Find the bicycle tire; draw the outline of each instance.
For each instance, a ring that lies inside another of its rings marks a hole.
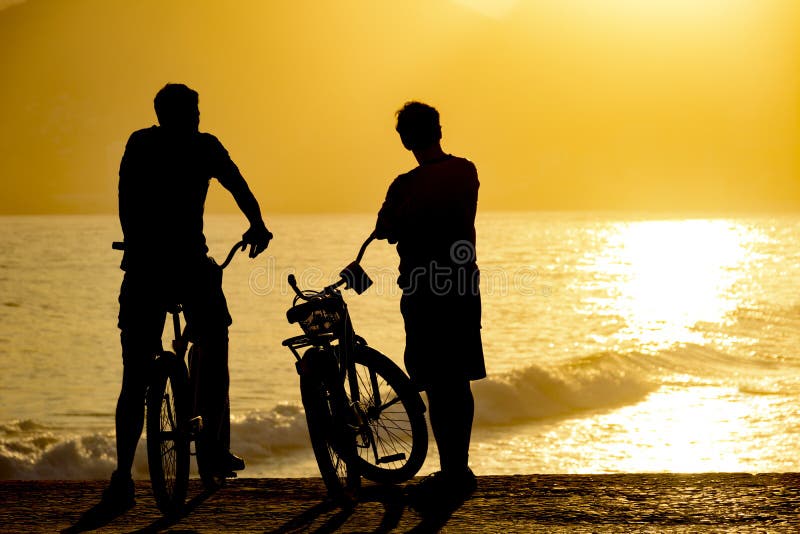
[[[330,496],[347,504],[353,502],[356,493],[360,487],[360,478],[353,425],[349,423],[347,413],[350,409],[338,373],[338,369],[332,353],[311,348],[303,357],[304,369],[300,376],[300,389],[312,448],[323,480]]]
[[[360,425],[357,442],[361,475],[374,482],[386,484],[400,483],[411,479],[421,468],[426,458],[428,446],[428,434],[425,416],[425,406],[418,390],[403,370],[390,359],[378,351],[366,345],[356,345],[354,357],[354,365],[359,387],[358,411],[365,423]]]
[[[154,361],[153,380],[149,386],[146,398],[146,419],[148,463],[153,494],[158,508],[166,515],[178,512],[184,504],[186,498],[189,475],[190,451],[188,425],[189,403],[188,392],[188,378],[185,365],[173,352],[161,352]]]

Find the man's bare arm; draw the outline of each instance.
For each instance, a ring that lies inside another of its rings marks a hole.
[[[239,208],[248,220],[251,227],[243,234],[242,238],[245,243],[250,245],[249,257],[255,257],[265,250],[274,235],[267,229],[262,216],[260,205],[236,166],[231,162],[232,170],[225,177],[219,177],[220,183],[231,193]]]

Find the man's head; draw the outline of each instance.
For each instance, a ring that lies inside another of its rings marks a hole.
[[[405,104],[397,113],[397,124],[396,129],[405,148],[412,151],[426,149],[438,143],[441,138],[441,127],[439,121],[439,113],[435,108],[420,102],[413,101]]]
[[[170,84],[164,86],[157,94],[154,100],[155,111],[160,125],[169,129],[185,131],[197,131],[199,126],[199,97],[197,92],[182,84]]]

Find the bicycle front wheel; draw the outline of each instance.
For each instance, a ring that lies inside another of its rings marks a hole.
[[[188,378],[185,365],[173,352],[161,352],[154,362],[153,379],[149,386],[146,399],[146,421],[148,462],[151,482],[156,503],[159,509],[165,514],[176,513],[184,504],[188,486],[190,455],[188,424]]]
[[[338,376],[338,369],[334,355],[330,352],[311,349],[303,357],[303,371],[300,377],[300,389],[313,451],[322,477],[330,496],[335,499],[351,502],[360,486],[354,427],[352,410],[348,403],[341,380]]]
[[[361,418],[357,441],[361,475],[368,479],[380,483],[400,483],[411,479],[423,465],[428,449],[428,433],[424,414],[425,407],[419,392],[402,369],[386,356],[367,345],[356,345],[354,357],[354,370],[358,383],[357,401],[355,392],[350,392],[351,399]]]

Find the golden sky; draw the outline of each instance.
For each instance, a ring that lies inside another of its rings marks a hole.
[[[376,211],[392,178],[415,164],[394,133],[394,112],[407,100],[418,99],[436,106],[442,114],[444,150],[473,159],[482,178],[480,209],[621,209],[641,211],[766,211],[800,209],[800,2],[793,0],[292,0],[213,1],[111,0],[0,0],[0,174],[4,183],[0,213],[115,213],[118,163],[130,132],[156,123],[151,98],[165,82],[183,82],[200,92],[201,129],[217,135],[237,162],[266,212]],[[216,185],[209,199],[211,211],[236,209]]]

